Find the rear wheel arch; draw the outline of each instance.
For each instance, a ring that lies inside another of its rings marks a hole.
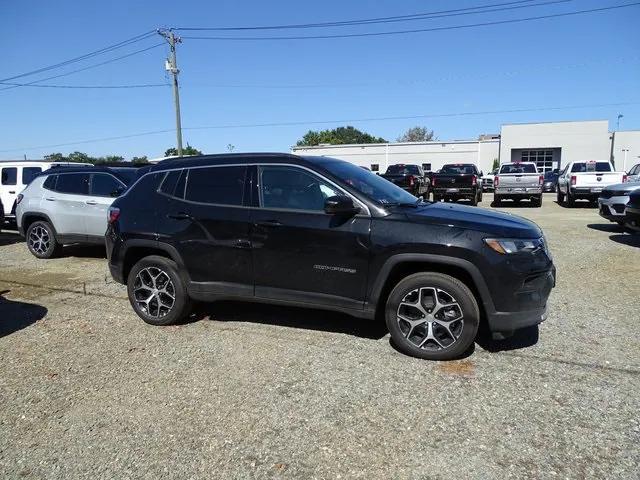
[[[57,237],[57,231],[56,227],[54,223],[47,214],[42,213],[38,212],[27,212],[22,215],[22,220],[21,225],[22,231],[26,233],[30,225],[37,221],[42,221],[46,222],[50,225],[53,230],[54,235]]]
[[[480,309],[482,317],[495,310],[488,288],[479,270],[470,262],[466,260],[452,257],[444,257],[436,255],[422,254],[401,254],[390,258],[383,266],[371,290],[370,302],[375,305],[377,313],[384,312],[386,301],[393,288],[403,279],[413,274],[423,272],[431,272],[449,275],[463,282],[473,293]]]
[[[132,241],[132,245],[128,246],[123,256],[123,279],[126,282],[133,266],[142,259],[149,256],[160,256],[174,261],[183,277],[185,278],[183,264],[177,251],[168,245],[152,241]]]

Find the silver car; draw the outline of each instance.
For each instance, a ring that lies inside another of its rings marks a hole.
[[[50,258],[59,254],[63,244],[84,243],[104,244],[104,236],[107,225],[108,208],[116,197],[123,193],[126,189],[137,177],[136,168],[116,168],[96,167],[91,169],[79,168],[51,169],[36,177],[18,197],[16,211],[16,222],[20,233],[25,236],[28,247],[32,254],[39,258]]]
[[[640,164],[635,164],[629,171],[627,175],[627,182],[640,182]]]
[[[599,213],[602,217],[612,222],[616,222],[623,225],[625,216],[625,207],[629,200],[629,194],[640,187],[640,182],[629,182],[611,185],[604,188],[598,199]]]

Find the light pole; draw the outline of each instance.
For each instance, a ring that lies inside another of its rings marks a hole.
[[[624,115],[620,114],[618,114],[617,117],[617,126],[616,130],[618,131],[620,128],[620,119],[624,117]]]
[[[622,152],[624,153],[623,164],[623,171],[626,172],[627,155],[629,151],[628,147],[627,149],[625,149],[623,147]]]

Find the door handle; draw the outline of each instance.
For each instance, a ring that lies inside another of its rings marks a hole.
[[[176,214],[168,214],[167,217],[171,219],[180,220],[193,220],[192,216],[188,214],[183,212],[180,212]]]
[[[84,202],[88,205],[96,205],[97,203],[98,202],[91,200],[89,200]]]
[[[16,192],[14,191],[10,191],[7,193],[11,194],[15,194]]]
[[[282,223],[276,220],[267,220],[269,221],[264,221],[256,223],[256,226],[269,228],[278,227],[282,226]]]
[[[45,200],[50,201],[55,201],[55,198],[50,197],[46,197]]]

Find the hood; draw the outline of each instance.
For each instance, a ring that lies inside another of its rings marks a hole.
[[[534,222],[512,214],[478,207],[474,207],[450,203],[438,202],[409,210],[405,212],[412,221],[428,223],[473,230],[486,233],[488,235],[503,238],[538,238],[542,236],[542,231]]]
[[[630,192],[640,188],[640,182],[626,182],[624,183],[610,185],[604,188],[604,190],[609,191],[625,191]]]

